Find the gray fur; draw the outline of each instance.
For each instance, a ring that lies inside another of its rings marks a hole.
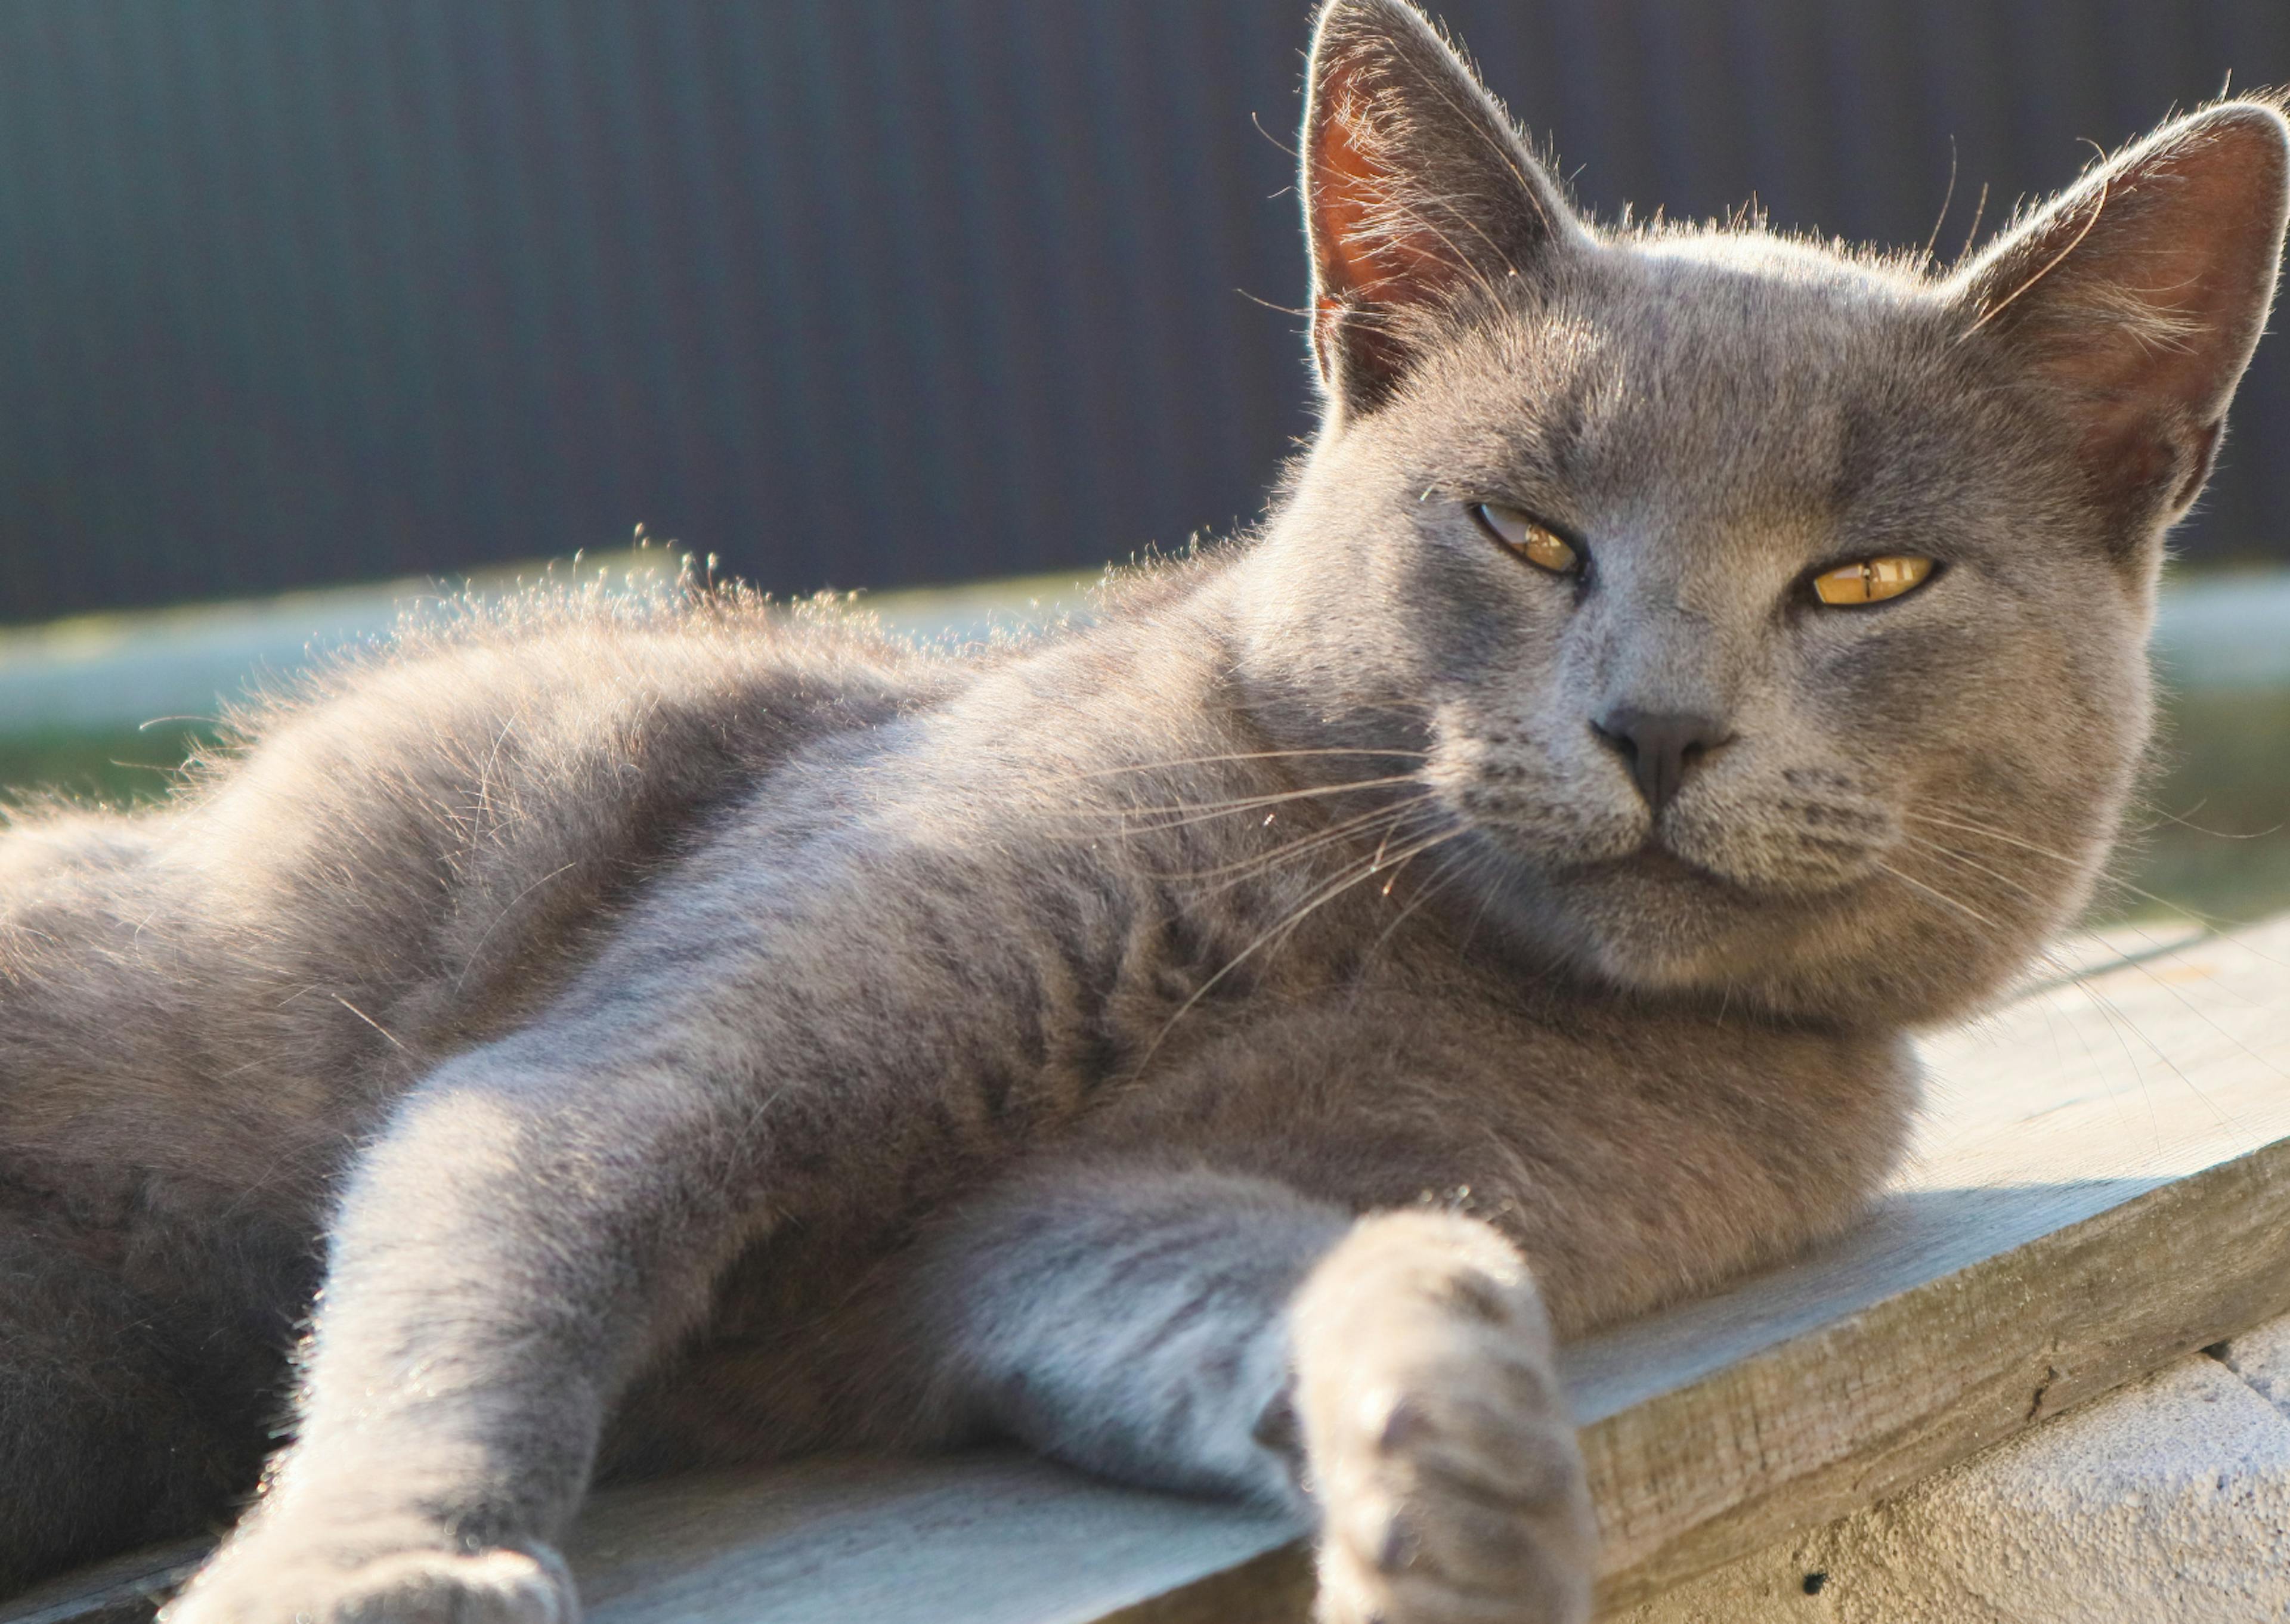
[[[28,812],[0,847],[0,1575],[12,1580],[224,1516],[251,1482],[293,1324],[309,1314],[284,1448],[229,1543],[169,1612],[172,1621],[572,1618],[577,1604],[552,1548],[592,1478],[857,1443],[916,1448],[1004,1433],[1096,1471],[1314,1508],[1327,1620],[1575,1620],[1587,1611],[1592,1532],[1549,1340],[1644,1310],[1838,1232],[1894,1161],[1916,1092],[1906,1034],[1977,1006],[2080,907],[2106,854],[2150,723],[2143,649],[2164,530],[2194,497],[2268,302],[2281,243],[2290,138],[2270,104],[2242,99],[2166,126],[1958,274],[1736,229],[1606,230],[1579,220],[1457,57],[1398,0],[1333,0],[1315,41],[1303,151],[1325,424],[1256,537],[1118,583],[1093,625],[989,655],[915,654],[822,612],[782,620],[734,591],[621,605],[573,596],[462,612],[244,720],[247,740],[154,812]],[[1656,818],[1596,719],[1621,707],[1711,716],[1726,730]],[[1822,609],[1803,585],[1814,566],[1899,551],[1944,561],[1922,591],[1870,610]],[[1548,576],[1497,547],[1469,511],[1490,499],[1534,510],[1582,543],[1587,575]]]

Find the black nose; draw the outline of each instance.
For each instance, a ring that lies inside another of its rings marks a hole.
[[[1721,721],[1701,714],[1653,712],[1622,706],[1593,721],[1593,730],[1629,764],[1640,792],[1656,816],[1677,794],[1686,772],[1710,751],[1728,742],[1731,736]]]

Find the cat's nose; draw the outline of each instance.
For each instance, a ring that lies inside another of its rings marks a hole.
[[[1651,811],[1658,816],[1677,792],[1686,773],[1715,749],[1730,741],[1731,734],[1722,720],[1700,713],[1646,711],[1634,707],[1618,707],[1593,721],[1592,730],[1625,761]]]

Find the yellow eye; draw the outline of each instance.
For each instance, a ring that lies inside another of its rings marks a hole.
[[[1887,556],[1857,562],[1824,572],[1813,580],[1814,590],[1822,603],[1832,605],[1857,605],[1878,602],[1902,596],[1925,582],[1934,568],[1934,559],[1910,556]]]
[[[1473,510],[1483,525],[1510,551],[1547,572],[1562,574],[1573,572],[1581,564],[1577,550],[1558,535],[1522,511],[1501,504],[1480,503]]]

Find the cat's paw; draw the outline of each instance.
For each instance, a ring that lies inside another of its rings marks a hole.
[[[1309,1485],[1322,1512],[1319,1620],[1330,1624],[1577,1624],[1589,1615],[1595,1529],[1574,1431],[1559,1388],[1548,1321],[1523,1261],[1493,1231],[1472,1220],[1429,1212],[1368,1218],[1317,1269],[1292,1308],[1298,1414]]]
[[[159,1614],[158,1624],[578,1624],[580,1611],[573,1584],[560,1559],[544,1546],[527,1550],[497,1549],[468,1554],[434,1550],[403,1550],[349,1566],[277,1559],[254,1547],[228,1550]]]

